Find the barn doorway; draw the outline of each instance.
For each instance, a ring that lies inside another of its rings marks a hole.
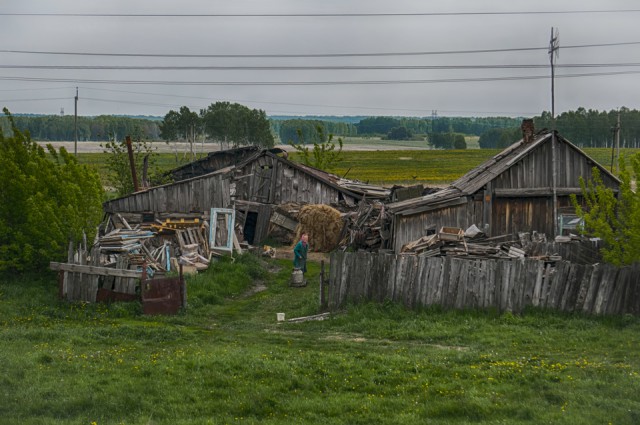
[[[255,240],[257,223],[258,221],[258,212],[247,212],[247,213],[243,230],[244,238],[249,244],[253,245]]]

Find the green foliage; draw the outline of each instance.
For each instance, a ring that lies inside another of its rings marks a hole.
[[[117,196],[123,196],[134,192],[134,187],[127,148],[125,141],[118,141],[114,139],[106,143],[100,145],[103,149],[103,153],[107,154],[107,162],[108,178],[109,184],[113,187],[116,192]],[[139,137],[134,137],[132,141],[132,147],[138,181],[144,185],[142,173],[144,166],[144,159],[147,158],[147,166],[154,178],[160,174],[156,166],[157,152],[150,142]]]
[[[267,148],[273,147],[275,141],[266,114],[263,110],[252,109],[237,103],[219,102],[210,105],[200,113],[206,131],[209,137],[221,143],[231,144],[235,147],[246,145],[255,145]]]
[[[496,128],[494,129],[490,129],[483,133],[478,141],[480,148],[487,149],[503,149],[507,147],[521,139],[522,135],[519,128],[500,129]]]
[[[178,111],[170,110],[165,116],[163,120],[160,124],[161,138],[168,141],[179,139],[188,140],[191,144],[194,141],[196,129],[200,126],[200,119],[197,113],[190,111],[189,107],[184,106]]]
[[[448,132],[450,133],[433,133],[429,135],[429,142],[431,146],[437,149],[466,149],[466,142],[463,134]]]
[[[358,130],[358,134],[362,135],[365,134],[386,134],[390,132],[393,127],[398,127],[400,122],[398,119],[391,117],[371,117],[361,120],[357,125]]]
[[[126,134],[140,133],[143,137],[153,140],[159,139],[160,130],[158,121],[151,119],[106,115],[91,117],[79,116],[77,121],[78,133],[78,141],[107,141],[114,138],[122,137]],[[63,116],[53,115],[38,116],[30,115],[13,116],[15,126],[23,132],[28,131],[35,140],[44,141],[73,141],[75,136],[74,116],[68,115]],[[11,126],[6,119],[0,117],[0,125],[5,131],[6,137],[12,133]]]
[[[393,140],[409,140],[413,136],[412,132],[405,127],[401,126],[399,127],[395,127],[391,129],[387,135],[387,138]]]
[[[453,147],[455,149],[467,149],[467,146],[466,141],[464,135],[460,134],[456,134],[454,138]]]
[[[84,232],[91,236],[95,233],[95,228],[101,219],[103,192],[99,177],[95,171],[87,166],[81,164],[62,147],[58,153],[49,145],[49,156],[38,144],[31,140],[29,133],[24,134],[15,127],[13,118],[5,107],[4,112],[13,129],[11,138],[0,134],[0,271],[39,269],[46,267],[49,261],[63,259],[69,239],[80,241]]]
[[[602,111],[580,107],[576,110],[564,112],[556,117],[555,127],[564,137],[581,147],[610,147],[613,142],[613,133],[611,129],[616,126],[619,112],[621,125],[620,139],[622,148],[640,148],[640,110],[622,107],[618,110]],[[553,124],[550,112],[544,111],[540,116],[534,117],[535,127],[539,129],[546,128],[551,129]]]
[[[571,199],[577,214],[583,221],[582,230],[591,235],[603,239],[606,245],[602,250],[603,257],[606,261],[616,265],[626,265],[640,261],[640,194],[632,189],[632,184],[640,175],[640,154],[636,154],[631,159],[631,170],[627,169],[624,157],[620,161],[620,177],[621,183],[618,196],[609,188],[604,185],[598,168],[593,168],[593,179],[587,182],[580,178],[582,193],[586,207],[581,206],[576,196],[572,195]]]
[[[323,170],[332,170],[341,160],[343,144],[342,138],[338,138],[338,148],[336,151],[336,145],[333,141],[333,134],[325,135],[324,130],[322,126],[316,126],[317,139],[319,142],[314,141],[312,150],[305,144],[305,140],[301,130],[298,134],[298,139],[302,142],[297,144],[290,140],[290,145],[295,148],[297,152],[301,155],[302,162],[306,165]]]
[[[302,132],[304,140],[308,143],[314,142],[318,142],[316,128],[318,126],[323,126],[324,132],[338,136],[353,136],[357,135],[357,130],[354,124],[343,122],[336,122],[321,120],[301,119],[293,119],[278,121],[272,119],[271,125],[275,133],[279,136],[281,143],[287,143],[291,141],[295,143],[302,143],[298,138],[298,131]]]

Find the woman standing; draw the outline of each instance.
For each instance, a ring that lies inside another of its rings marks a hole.
[[[303,274],[307,272],[306,265],[308,249],[308,234],[305,232],[303,232],[299,241],[294,248],[294,262],[293,260],[294,269],[302,270]]]

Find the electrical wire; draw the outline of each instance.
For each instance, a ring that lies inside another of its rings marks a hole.
[[[215,70],[220,71],[311,71],[338,70],[491,70],[514,69],[548,69],[548,64],[509,64],[487,65],[353,65],[303,66],[220,66],[216,65],[194,66],[181,66],[117,65],[26,65],[0,64],[0,69],[34,69],[57,70],[127,70],[178,71],[186,70],[205,71]],[[582,64],[569,64],[555,65],[556,68],[598,68],[611,67],[615,68],[632,67],[639,67],[640,63],[586,63]]]
[[[310,58],[333,57],[359,57],[414,56],[464,54],[497,53],[535,51],[547,51],[549,46],[529,47],[486,49],[476,49],[432,51],[388,52],[356,52],[334,53],[305,53],[283,54],[274,53],[238,54],[197,54],[175,53],[115,53],[103,52],[99,53],[89,52],[51,51],[4,49],[0,49],[0,53],[52,55],[95,56],[120,57],[150,57],[173,58]],[[640,45],[640,41],[621,42],[575,45],[562,46],[562,50],[569,49],[609,47],[636,45]]]
[[[331,86],[354,85],[376,85],[411,84],[458,83],[504,81],[515,81],[549,79],[549,75],[531,75],[527,76],[489,77],[435,79],[401,80],[357,80],[313,81],[173,81],[151,80],[117,80],[95,79],[77,79],[46,77],[16,77],[0,76],[0,80],[15,81],[44,82],[88,83],[95,84],[149,85],[186,86]],[[570,78],[604,76],[640,74],[640,71],[619,71],[617,72],[602,72],[571,74],[557,74],[556,78]]]
[[[345,13],[40,13],[18,12],[2,12],[0,16],[21,17],[99,17],[112,18],[116,17],[131,18],[228,18],[265,18],[282,17],[286,18],[311,17],[315,18],[338,17],[428,17],[455,16],[501,16],[524,15],[555,15],[578,14],[601,14],[634,13],[640,12],[640,9],[612,9],[590,10],[579,10],[537,11],[533,10],[527,11],[479,11],[457,12],[389,12],[373,13],[367,12]]]

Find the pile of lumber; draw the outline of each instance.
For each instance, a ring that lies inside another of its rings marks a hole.
[[[343,219],[345,222],[341,239],[340,246],[343,250],[349,249],[356,250],[375,251],[381,249],[387,248],[390,235],[389,228],[390,218],[388,214],[385,210],[384,204],[378,201],[361,201],[357,211],[344,214]]]
[[[462,256],[484,258],[519,258],[525,256],[525,252],[518,241],[504,240],[510,237],[504,236],[488,238],[474,226],[466,231],[460,228],[444,227],[437,232],[408,243],[402,247],[401,253],[412,253],[427,257],[444,256]]]
[[[208,221],[203,217],[167,217],[164,221],[156,220],[152,223],[141,223],[132,227],[119,213],[109,217],[104,226],[104,235],[98,234],[94,243],[94,253],[98,253],[100,265],[107,267],[123,267],[136,268],[145,265],[150,273],[176,270],[180,263],[199,271],[207,268],[213,255],[220,255],[209,248],[209,228]]]
[[[111,252],[128,252],[135,249],[140,249],[143,240],[152,238],[156,235],[152,231],[138,230],[134,230],[116,229],[98,239],[98,244],[100,251]]]

